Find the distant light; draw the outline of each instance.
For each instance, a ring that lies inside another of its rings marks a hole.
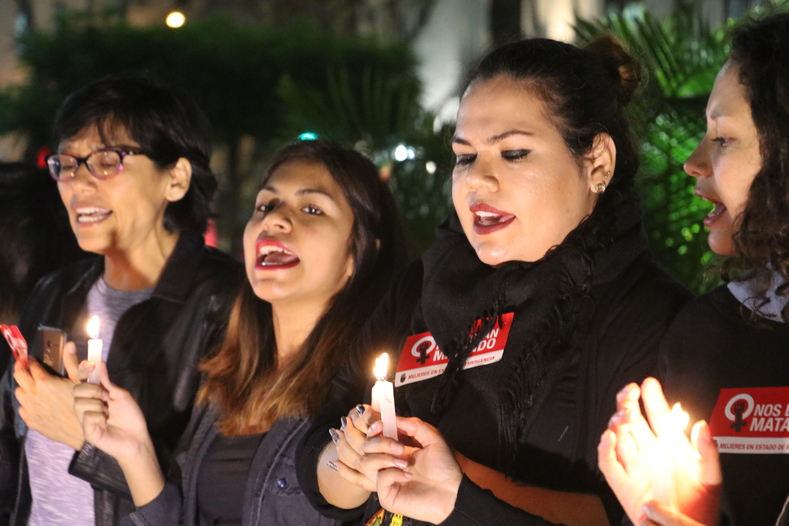
[[[407,158],[410,159],[415,159],[416,155],[416,151],[415,148],[411,147],[408,147],[407,150]]]
[[[181,12],[175,11],[169,14],[166,19],[166,23],[168,27],[173,28],[179,28],[185,24],[186,18]]]
[[[434,174],[437,170],[437,166],[435,162],[431,161],[427,161],[425,165],[425,167],[426,171],[430,174]]]
[[[312,132],[304,132],[297,137],[301,141],[313,141],[318,139],[318,135],[316,133]]]
[[[409,151],[407,147],[403,144],[399,144],[394,151],[394,159],[399,162],[405,161],[409,156]]]

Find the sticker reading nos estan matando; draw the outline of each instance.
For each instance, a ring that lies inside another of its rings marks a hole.
[[[717,441],[719,453],[750,454],[789,454],[789,387],[765,387],[763,388],[733,388],[721,389],[710,423],[712,437]]]
[[[400,355],[395,377],[395,387],[432,378],[441,374],[446,368],[449,360],[438,347],[430,331],[409,336],[406,340]],[[494,326],[470,354],[463,368],[467,369],[492,364],[501,360],[509,335],[514,315],[514,312],[502,314]],[[482,321],[478,320],[474,327],[480,326]]]

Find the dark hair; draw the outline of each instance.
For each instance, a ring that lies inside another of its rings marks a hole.
[[[164,226],[169,231],[193,231],[201,234],[205,231],[211,211],[210,203],[217,187],[217,181],[209,166],[211,151],[207,120],[201,110],[188,95],[141,75],[128,76],[110,76],[91,83],[68,96],[57,111],[53,132],[56,143],[73,138],[95,125],[103,141],[109,145],[114,131],[121,127],[134,140],[159,169],[171,166],[180,158],[187,158],[193,167],[190,188],[182,199],[168,204],[164,216]]]
[[[596,137],[601,133],[610,134],[616,146],[616,171],[607,187],[613,188],[631,185],[639,165],[638,154],[630,134],[630,127],[624,110],[640,83],[641,69],[638,63],[630,57],[613,37],[605,36],[593,42],[583,49],[569,44],[542,38],[528,39],[504,45],[489,53],[471,73],[463,87],[462,94],[474,81],[487,80],[502,75],[521,81],[543,101],[561,133],[568,149],[578,159],[583,158],[593,146]]]
[[[735,254],[726,270],[737,268],[751,271],[751,276],[758,280],[762,298],[770,285],[770,267],[789,281],[789,61],[789,14],[785,13],[749,21],[734,29],[729,60],[739,68],[739,80],[745,86],[752,117],[758,134],[762,165],[752,183],[747,201],[733,237]],[[778,292],[789,295],[789,286],[783,286]],[[789,311],[784,310],[784,320],[789,320]]]
[[[348,249],[354,260],[354,270],[344,288],[336,294],[295,358],[278,370],[270,304],[256,297],[248,281],[233,308],[226,337],[218,354],[201,365],[205,378],[198,400],[215,404],[221,415],[219,426],[225,434],[236,434],[268,424],[283,416],[306,415],[314,416],[324,400],[331,382],[364,322],[376,305],[405,261],[404,241],[399,226],[393,197],[374,164],[359,153],[327,140],[319,139],[286,146],[273,156],[261,181],[263,186],[279,167],[292,161],[305,161],[323,164],[338,183],[354,214],[354,220]]]

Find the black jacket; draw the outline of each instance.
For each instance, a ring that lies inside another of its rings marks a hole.
[[[228,312],[244,276],[242,263],[215,249],[205,246],[201,237],[183,232],[149,299],[132,307],[121,316],[115,328],[107,364],[109,375],[114,383],[130,391],[143,411],[162,466],[168,466],[173,451],[189,420],[199,381],[196,365],[208,350],[220,342]],[[19,327],[28,342],[33,342],[39,325],[62,328],[81,354],[86,352],[85,313],[84,307],[88,291],[103,272],[103,257],[76,263],[41,279],[21,313]],[[13,363],[6,372],[0,410],[0,496],[5,514],[12,510],[11,525],[24,526],[30,512],[31,499],[24,445],[27,427],[18,415],[19,406],[14,393]],[[95,491],[96,526],[113,525],[132,510],[131,498],[123,473],[115,460],[86,442],[81,451],[76,452],[69,468],[70,473],[91,483]]]
[[[643,254],[613,279],[592,289],[596,307],[590,330],[577,354],[573,395],[575,408],[568,435],[574,435],[574,445],[565,457],[534,448],[534,464],[530,466],[531,475],[545,475],[533,485],[546,487],[549,481],[555,490],[599,494],[613,524],[623,513],[597,470],[597,442],[615,408],[615,394],[629,382],[639,382],[656,371],[659,342],[675,314],[689,298],[689,293],[656,267],[647,254]],[[329,440],[328,427],[338,427],[340,416],[364,399],[369,400],[369,387],[363,387],[370,377],[374,360],[382,350],[388,350],[395,364],[406,335],[422,333],[426,328],[421,315],[422,265],[417,261],[378,307],[364,331],[356,359],[336,380],[334,392],[297,452],[297,470],[301,486],[313,506],[327,516],[348,521],[369,516],[377,506],[374,494],[366,509],[342,510],[329,506],[318,490],[315,466],[322,450]],[[471,459],[496,468],[485,459],[485,451],[496,451],[495,425],[480,422],[495,416],[477,410],[475,398],[484,402],[495,399],[503,384],[494,380],[501,374],[495,365],[468,370],[454,403],[443,417],[433,422],[453,447]],[[465,479],[458,497],[456,510],[446,524],[547,524],[544,520],[512,507]],[[554,393],[548,400],[530,436],[535,441],[548,435],[558,414],[554,406],[561,393]],[[429,406],[430,393],[425,390],[435,379],[424,381],[424,393],[415,393],[401,405],[396,389],[399,414],[430,418],[418,405]],[[479,390],[473,376],[480,376],[489,389]]]

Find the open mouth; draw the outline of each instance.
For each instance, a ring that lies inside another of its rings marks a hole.
[[[289,268],[299,264],[300,260],[297,256],[280,244],[266,243],[258,244],[258,251],[256,259],[256,267],[264,269],[274,269]]]
[[[713,210],[708,213],[705,217],[703,221],[706,227],[713,223],[721,217],[727,210],[726,206],[721,202],[717,202],[711,201],[714,205]]]
[[[515,216],[502,211],[488,205],[480,204],[474,204],[469,208],[474,215],[474,221],[473,228],[476,233],[482,235],[493,233],[506,227],[515,219]]]
[[[88,225],[98,223],[104,220],[112,214],[112,211],[104,208],[96,207],[80,207],[75,209],[76,215],[76,222],[80,225]]]

